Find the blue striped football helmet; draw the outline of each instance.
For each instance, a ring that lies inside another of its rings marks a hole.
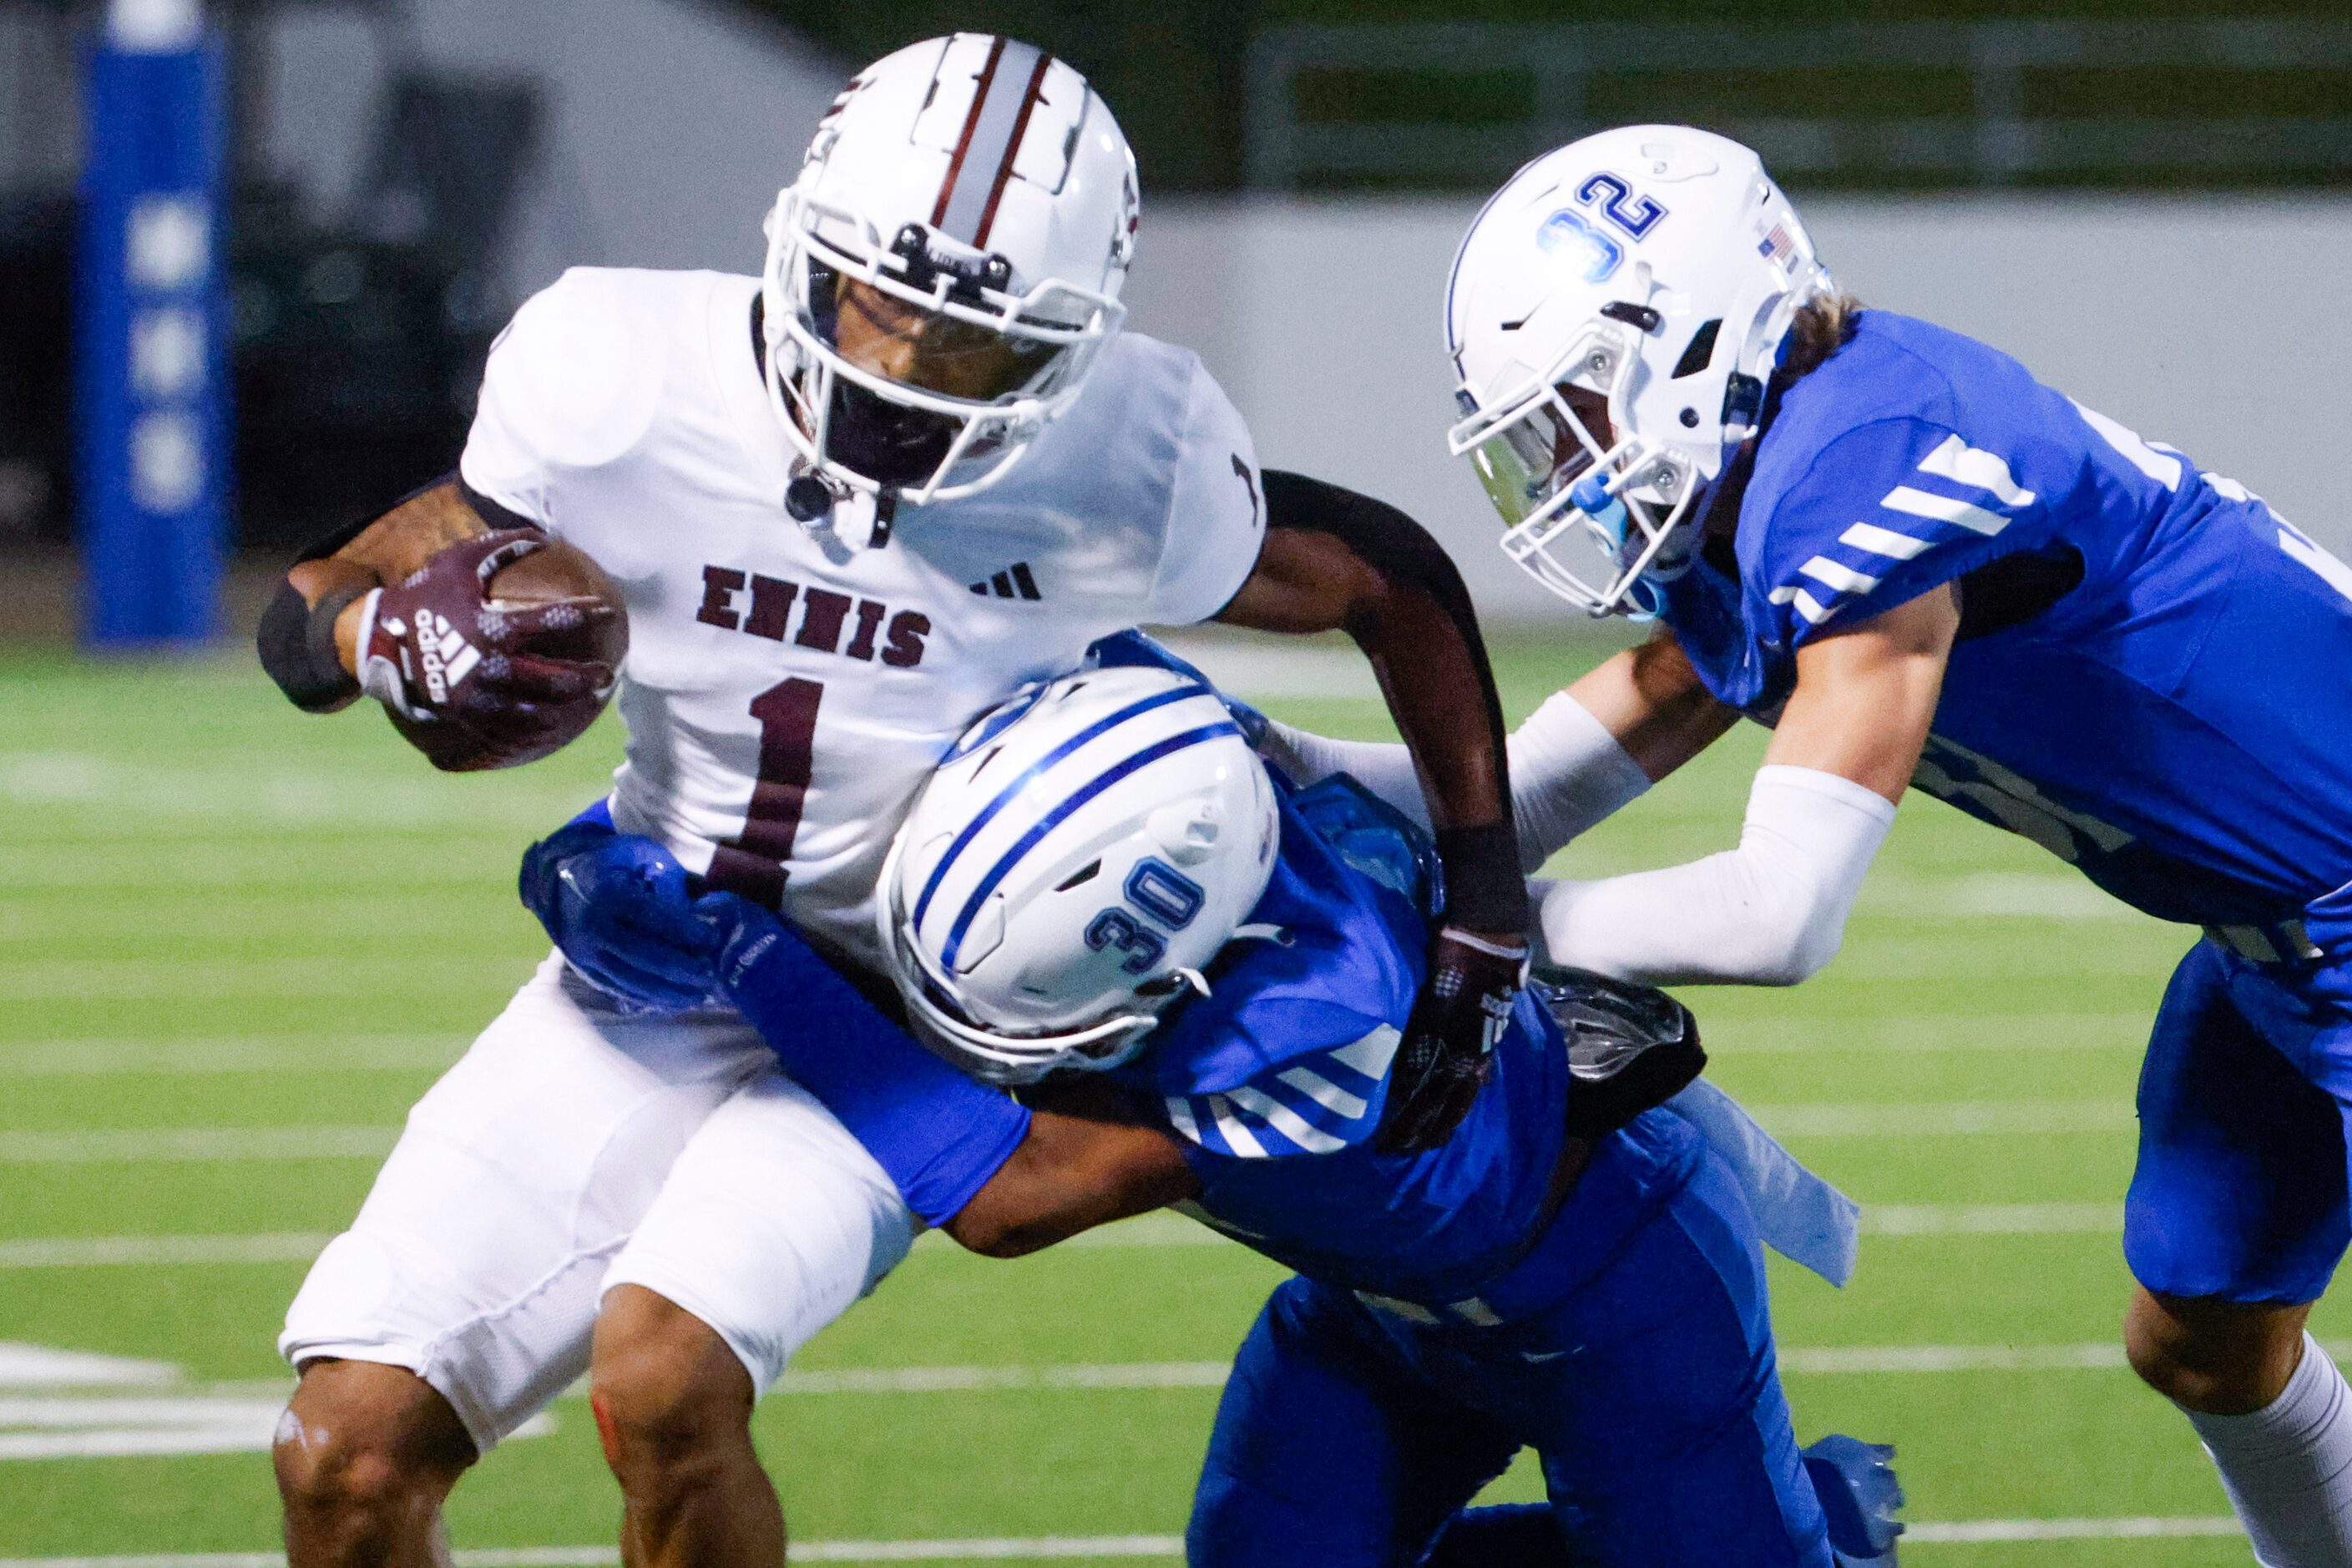
[[[986,1081],[1018,1085],[1059,1069],[1101,1070],[1132,1058],[1173,997],[1208,986],[1202,973],[1265,893],[1276,851],[1279,817],[1272,784],[1233,717],[1211,688],[1170,668],[1130,667],[1080,671],[1024,693],[977,722],[932,777],[899,833],[882,877],[878,920],[889,965],[917,1026],[933,1044]]]

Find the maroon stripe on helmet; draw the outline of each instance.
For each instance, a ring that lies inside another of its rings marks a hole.
[[[1002,198],[1010,179],[1034,110],[1042,98],[1042,87],[1055,58],[1041,52],[1024,90],[1024,95],[1003,158],[999,166],[972,242],[984,249]]]
[[[973,137],[982,118],[999,62],[1006,47],[1006,39],[1000,36],[992,40],[991,49],[978,79],[971,102],[935,204],[930,224],[935,229],[942,225]]]

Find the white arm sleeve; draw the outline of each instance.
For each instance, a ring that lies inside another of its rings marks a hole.
[[[1601,721],[1564,690],[1554,695],[1507,739],[1507,760],[1522,870],[1532,871],[1571,840],[1637,797],[1650,786],[1651,780]],[[1428,827],[1427,806],[1409,754],[1402,745],[1334,741],[1277,722],[1271,723],[1260,751],[1301,785],[1346,771],[1375,795]]]
[[[1812,975],[1833,956],[1865,872],[1895,816],[1895,807],[1880,795],[1841,776],[1812,769],[1769,764],[1756,775],[1739,848],[1673,868],[1594,881],[1534,884],[1543,946],[1549,960],[1642,984],[1793,984]]]

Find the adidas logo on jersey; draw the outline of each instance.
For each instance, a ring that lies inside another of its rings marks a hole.
[[[983,581],[970,584],[969,591],[976,595],[996,597],[1002,599],[1021,599],[1034,602],[1042,600],[1042,595],[1027,563],[1020,562]]]
[[[480,652],[462,636],[446,617],[428,608],[418,611],[415,628],[422,678],[432,703],[446,702],[450,689],[463,681],[480,661]]]

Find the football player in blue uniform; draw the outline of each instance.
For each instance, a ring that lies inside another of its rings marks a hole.
[[[882,883],[879,931],[919,1045],[766,910],[726,893],[705,896],[721,991],[892,1175],[913,1209],[975,1251],[1013,1257],[1112,1220],[1171,1204],[1299,1272],[1270,1300],[1242,1349],[1221,1406],[1187,1541],[1195,1565],[1810,1564],[1892,1562],[1895,1489],[1885,1450],[1832,1438],[1801,1455],[1776,1373],[1757,1221],[1710,1133],[1751,1170],[1761,1151],[1781,1192],[1843,1205],[1703,1084],[1656,1110],[1702,1063],[1687,1013],[1659,993],[1584,978],[1520,1000],[1496,1035],[1488,1085],[1448,1141],[1416,1153],[1384,1147],[1391,1065],[1423,971],[1429,850],[1395,815],[1341,782],[1290,797],[1209,689],[1168,668],[1111,667],[1053,681],[983,721],[941,766],[902,830]],[[1541,1452],[1550,1508],[1464,1510],[1525,1446]],[[1788,1243],[1811,1222],[1774,1205],[1775,1241],[1842,1276],[1852,1236]],[[988,1086],[1035,1086],[1026,1105]]]
[[[2039,384],[2015,359],[1930,323],[1856,305],[1824,273],[1795,211],[1747,148],[1689,128],[1639,125],[1589,138],[1531,163],[1487,204],[1458,254],[1447,309],[1464,418],[1452,433],[1504,516],[1506,552],[1584,612],[1655,617],[1658,633],[1554,698],[1514,738],[1509,762],[1528,867],[1750,716],[1775,728],[1737,849],[1669,869],[1548,887],[1539,922],[1555,960],[1641,982],[1796,983],[1824,964],[1906,785],[2043,845],[2137,910],[2203,929],[2163,1000],[2139,1091],[2141,1146],[2126,1210],[2126,1253],[2138,1283],[2125,1328],[2133,1367],[2181,1406],[2213,1457],[2262,1562],[2282,1568],[2352,1563],[2352,1397],[2304,1325],[2349,1239],[2345,1120],[2352,1076],[2352,571],[2243,487]],[[1344,767],[1404,807],[1399,754],[1275,728],[1269,752],[1305,777]]]

